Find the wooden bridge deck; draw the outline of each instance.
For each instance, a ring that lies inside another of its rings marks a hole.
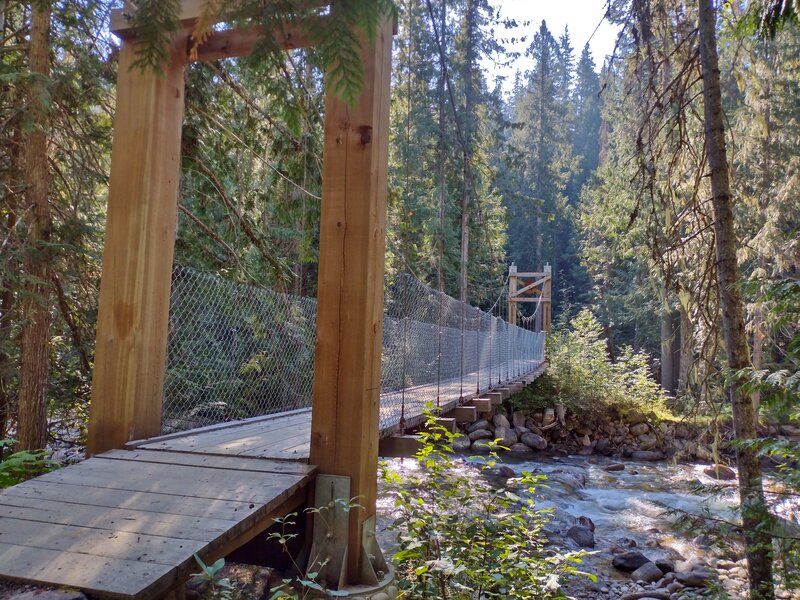
[[[222,557],[271,526],[273,517],[284,516],[305,500],[306,488],[316,468],[300,462],[276,461],[267,458],[116,449],[0,492],[0,576],[32,583],[71,586],[101,597],[131,599],[159,597],[198,569],[192,554],[197,553],[207,561]]]
[[[0,493],[0,577],[35,583],[75,587],[99,597],[133,600],[154,598],[166,593],[198,569],[192,555],[197,552],[206,562],[226,555],[268,528],[275,518],[289,513],[306,500],[306,489],[317,469],[308,464],[311,418],[310,408],[131,442],[126,450],[113,450],[7,489]],[[425,386],[407,390],[406,419],[419,422],[424,398],[435,398]],[[442,405],[443,410],[458,405],[456,382],[440,387],[441,391],[451,386]],[[515,380],[532,380],[545,368],[543,363]],[[396,420],[389,419],[381,434],[386,435],[396,431]],[[396,407],[381,401],[394,415]]]

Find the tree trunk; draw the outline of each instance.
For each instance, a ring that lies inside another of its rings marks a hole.
[[[735,374],[749,367],[748,346],[744,323],[744,308],[741,294],[736,253],[736,242],[727,156],[715,27],[716,15],[712,0],[698,0],[700,49],[703,85],[706,150],[710,172],[717,266],[717,280],[728,367]],[[764,497],[761,468],[755,450],[748,447],[737,447],[737,460],[741,509],[751,595],[755,600],[771,600],[775,598],[772,574],[772,542],[767,521],[769,516]],[[756,438],[756,420],[751,398],[743,391],[741,377],[732,377],[727,391],[732,407],[734,433],[739,440],[747,441]]]
[[[474,109],[474,85],[473,68],[477,68],[475,57],[476,52],[475,43],[476,13],[478,9],[475,0],[468,0],[466,10],[466,30],[467,40],[464,77],[465,94],[464,129],[463,168],[463,190],[461,208],[460,296],[460,300],[466,303],[468,299],[468,271],[470,228],[469,212],[471,189],[471,170],[470,165],[473,140],[472,113]]]
[[[438,248],[437,275],[437,289],[443,293],[445,289],[443,263],[444,255],[445,210],[446,196],[445,170],[446,150],[445,130],[446,126],[445,114],[445,80],[447,72],[444,52],[439,52],[440,76],[438,84],[438,160],[437,171],[439,188],[438,193],[438,207],[439,229],[437,238]],[[447,9],[446,0],[441,0],[440,17],[441,46],[446,49],[446,42],[445,38]]]
[[[5,439],[11,411],[9,375],[12,369],[11,356],[5,349],[11,344],[12,326],[12,313],[14,306],[15,273],[17,269],[15,257],[16,249],[15,239],[17,195],[19,187],[20,137],[20,129],[18,119],[14,117],[8,125],[8,135],[3,140],[3,154],[8,157],[8,163],[0,183],[2,194],[2,204],[6,210],[6,216],[3,226],[3,238],[7,239],[4,264],[0,273],[0,439]],[[7,17],[5,0],[0,0],[0,37],[5,38],[7,34]],[[7,99],[13,92],[11,84],[4,82],[0,87],[0,94]]]
[[[694,359],[693,342],[693,326],[690,317],[682,304],[679,308],[680,322],[680,351],[677,388],[680,395],[686,393],[688,385],[689,373]]]
[[[673,383],[673,355],[672,351],[674,334],[672,313],[667,300],[668,292],[663,286],[660,291],[661,298],[660,332],[661,344],[661,387],[672,396],[676,392]]]
[[[19,400],[19,449],[42,449],[46,444],[46,407],[50,344],[50,250],[51,217],[49,201],[49,172],[47,154],[48,139],[47,134],[48,116],[44,98],[50,70],[49,55],[50,7],[41,3],[33,3],[29,47],[29,68],[32,75],[29,97],[29,125],[32,129],[25,141],[25,200],[27,212],[27,246],[23,263],[27,279],[21,313],[23,322],[22,335]]]

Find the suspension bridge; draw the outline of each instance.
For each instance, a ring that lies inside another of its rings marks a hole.
[[[197,569],[194,554],[207,562],[225,556],[261,535],[281,516],[304,506],[327,512],[324,519],[309,518],[309,533],[301,555],[319,583],[346,596],[387,600],[397,595],[392,568],[383,557],[374,535],[379,442],[418,426],[428,405],[454,421],[490,411],[506,396],[533,380],[545,367],[544,342],[550,319],[550,273],[509,273],[508,322],[492,311],[483,312],[402,275],[387,283],[384,276],[392,22],[382,23],[371,42],[357,30],[364,73],[363,91],[352,105],[329,91],[326,96],[317,300],[303,299],[225,281],[173,265],[184,96],[184,70],[190,62],[248,55],[265,32],[255,25],[211,30],[196,47],[190,37],[199,18],[207,17],[203,0],[182,0],[178,27],[163,49],[168,59],[161,73],[135,68],[137,39],[130,17],[135,5],[113,12],[111,29],[121,40],[113,146],[86,460],[5,490],[0,495],[0,577],[78,588],[98,597],[136,599],[182,596],[184,580]],[[296,17],[281,22],[272,33],[277,46],[288,50],[312,45],[304,19],[312,18],[316,29],[330,17],[323,2],[298,3]],[[537,302],[534,319],[514,316],[519,302]],[[348,510],[344,501],[357,497],[360,509]]]

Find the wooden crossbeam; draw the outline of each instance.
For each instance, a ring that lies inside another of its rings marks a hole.
[[[190,55],[190,61],[209,61],[227,58],[247,56],[253,52],[258,45],[264,38],[264,29],[261,25],[252,27],[231,29],[212,33],[206,41],[197,48],[195,55]],[[301,20],[296,22],[288,23],[273,32],[275,42],[281,49],[286,50],[309,47],[313,45],[311,40],[307,33],[309,29]]]
[[[516,291],[515,296],[521,296],[525,293],[540,285],[542,285],[546,282],[547,278],[543,278],[536,281]],[[532,290],[538,293],[542,292],[539,290]]]
[[[124,4],[123,8],[112,10],[111,15],[110,31],[122,39],[135,37],[134,19],[137,8],[128,0]],[[177,18],[180,23],[187,23],[195,21],[205,15],[209,4],[209,0],[183,0]],[[293,4],[298,15],[310,10],[330,5],[330,0],[295,0]],[[236,12],[239,2],[226,2],[216,22],[222,21]]]

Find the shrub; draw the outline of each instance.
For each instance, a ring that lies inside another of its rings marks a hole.
[[[478,466],[456,463],[450,446],[454,436],[429,417],[426,430],[421,434],[423,445],[416,457],[420,469],[402,475],[383,464],[380,472],[390,492],[394,494],[397,518],[391,527],[397,534],[399,550],[393,557],[404,598],[476,599],[481,598],[552,598],[560,596],[560,580],[565,574],[577,573],[576,567],[584,553],[559,553],[548,546],[542,529],[548,521],[549,511],[536,509],[532,498],[536,485],[542,478],[526,473],[517,481],[524,497],[508,486],[492,487],[481,472],[495,465],[496,454]]]
[[[612,360],[609,355],[601,324],[590,310],[584,309],[564,327],[557,328],[549,337],[547,351],[549,366],[547,375],[539,379],[517,403],[523,408],[537,408],[558,402],[563,404],[574,413],[593,418],[615,412],[623,413],[633,410],[664,412],[666,397],[662,389],[650,374],[647,355],[625,346],[616,360]]]
[[[13,446],[16,440],[0,440],[0,489],[12,486],[60,467],[58,462],[48,458],[49,453],[45,450],[29,451],[20,451],[5,457],[2,453],[5,449]]]

